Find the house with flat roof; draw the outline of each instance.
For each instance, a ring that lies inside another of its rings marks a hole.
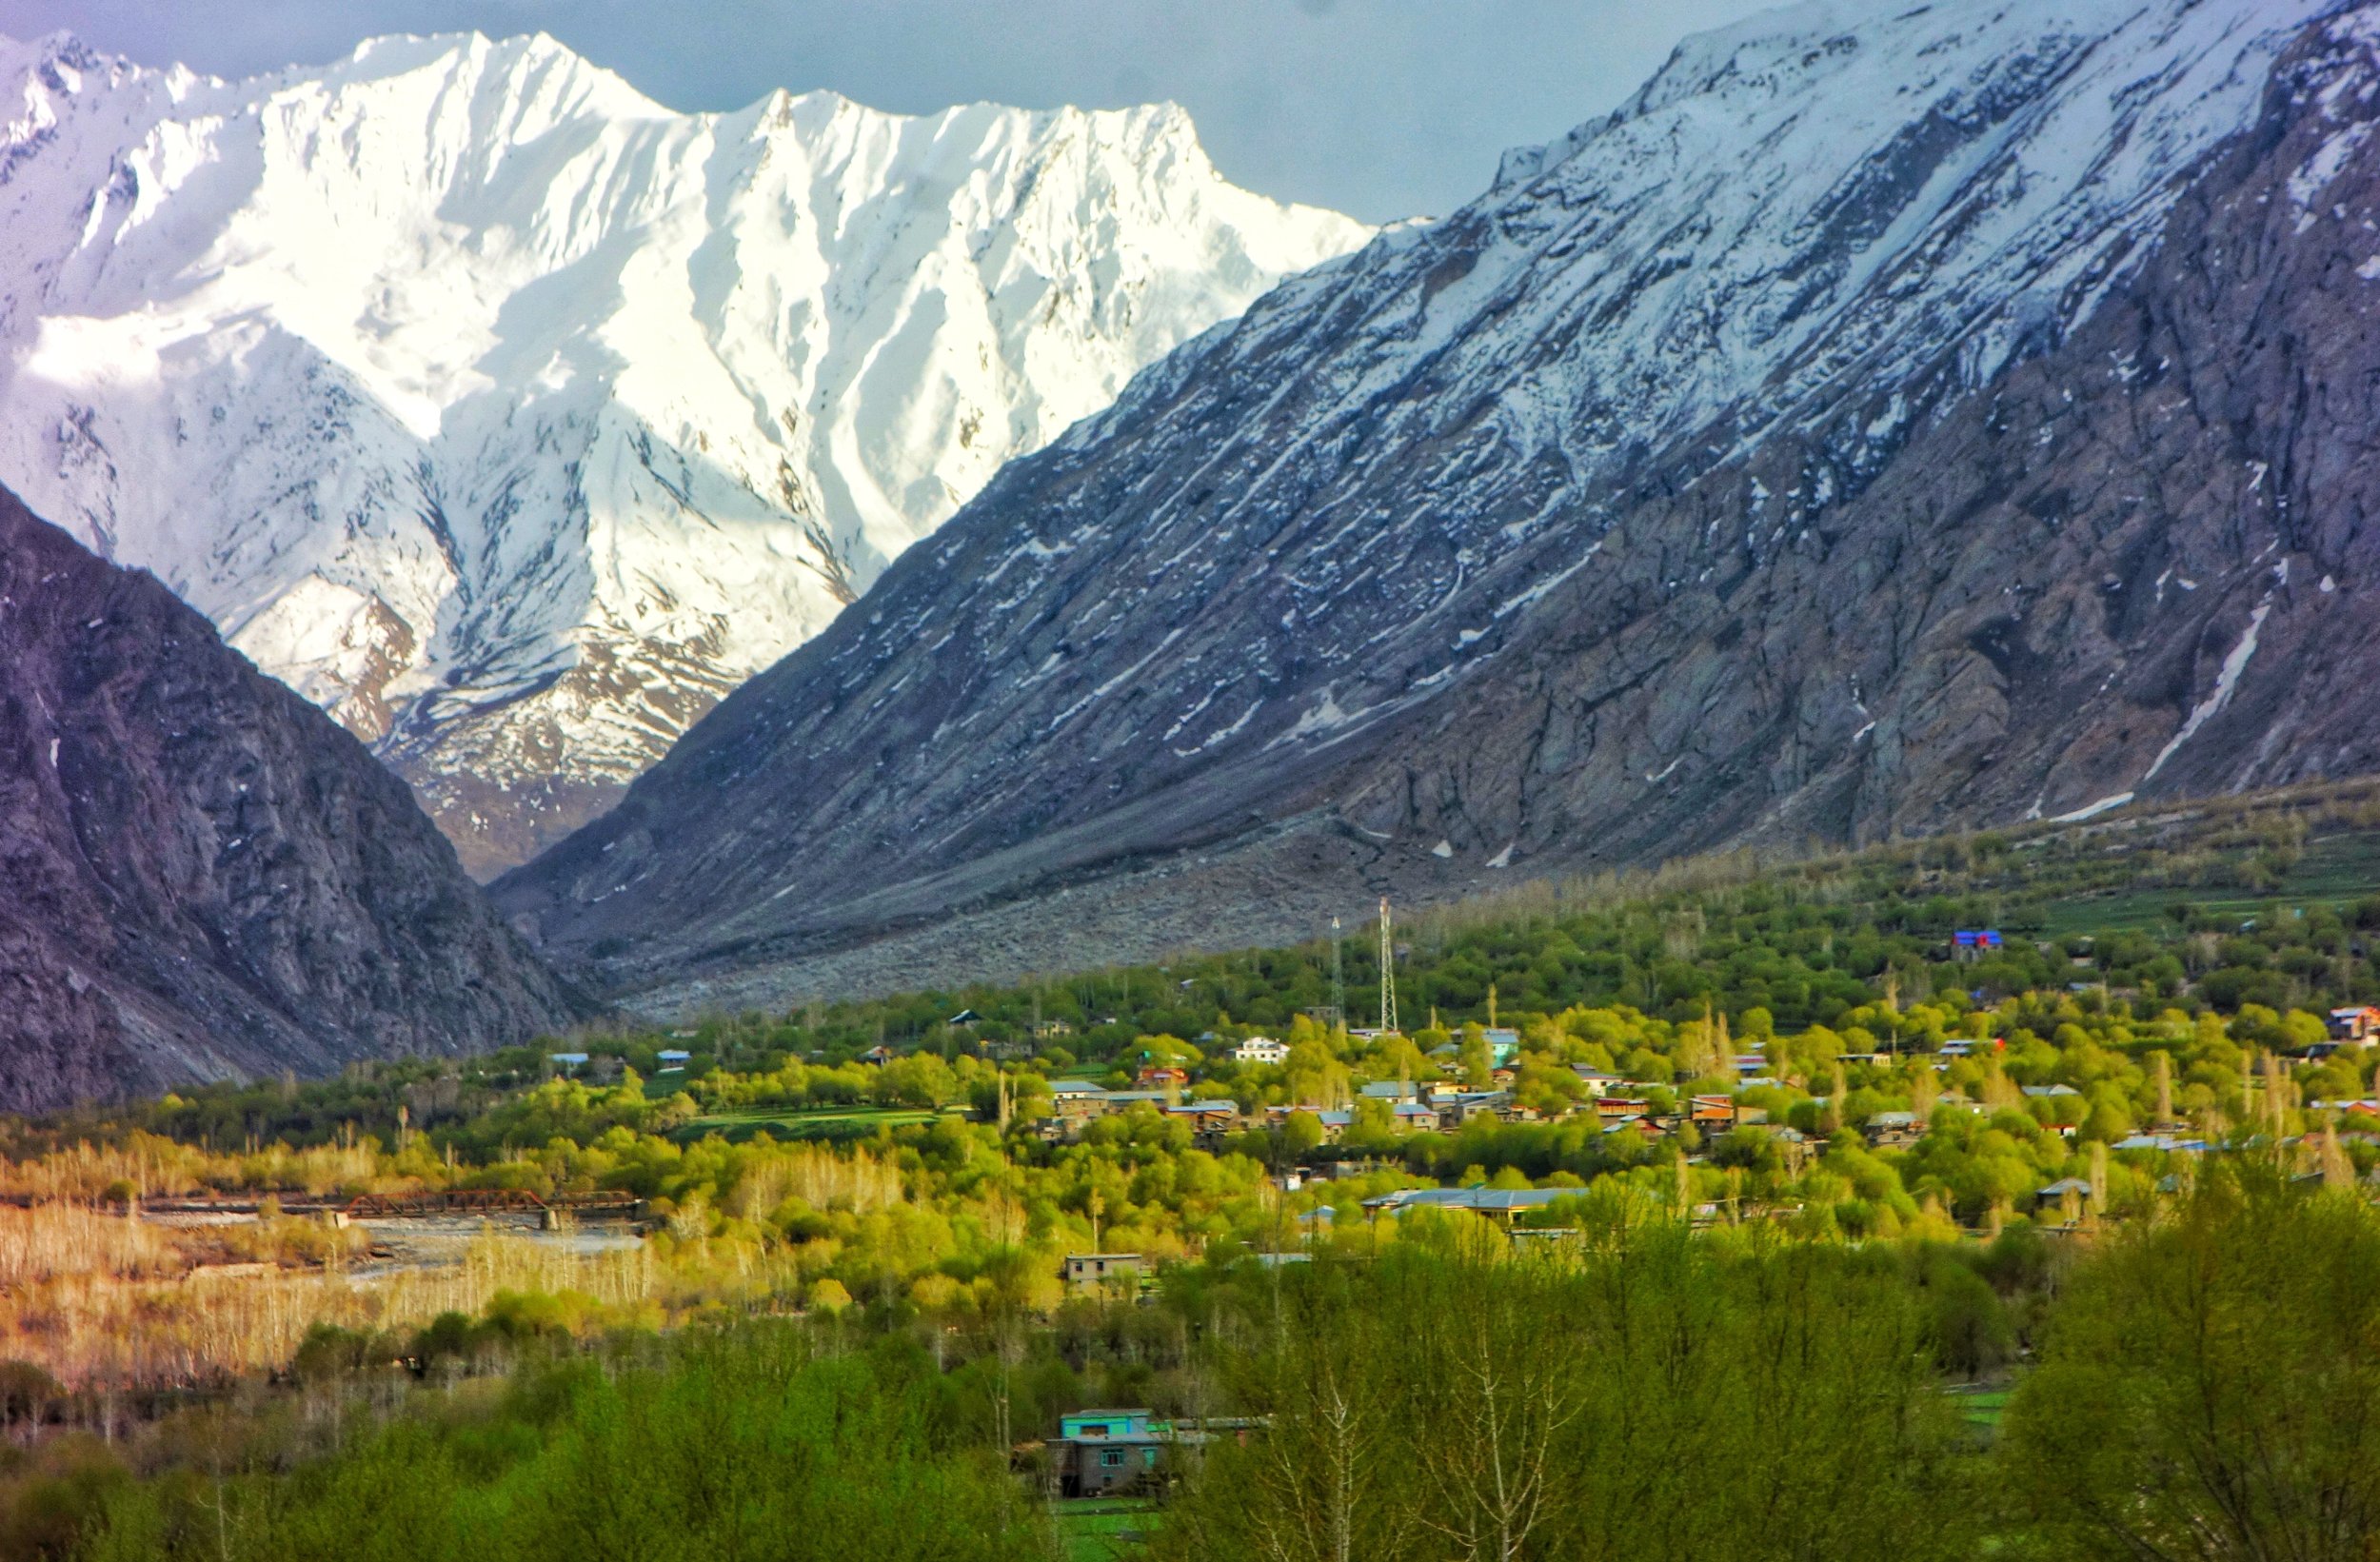
[[[1265,1107],[1266,1121],[1274,1128],[1283,1128],[1294,1115],[1301,1113],[1314,1117],[1321,1127],[1324,1142],[1337,1142],[1355,1120],[1354,1112],[1347,1110],[1326,1110],[1308,1105],[1277,1105]]]
[[[2161,1133],[2135,1133],[2112,1143],[2110,1148],[2114,1151],[2202,1152],[2207,1148],[2204,1139]]]
[[[1601,1131],[1606,1136],[1632,1134],[1640,1138],[1648,1140],[1666,1137],[1672,1129],[1660,1119],[1650,1116],[1631,1116],[1602,1122]]]
[[[1142,1485],[1155,1480],[1171,1438],[1170,1430],[1146,1408],[1081,1411],[1061,1417],[1057,1464],[1061,1495],[1071,1498],[1093,1497]]]
[[[2380,1042],[2380,1009],[2368,1005],[2334,1008],[2329,1014],[2330,1037],[2334,1040],[2367,1046]]]
[[[1737,1122],[1737,1108],[1732,1096],[1693,1096],[1688,1104],[1688,1116],[1698,1131],[1707,1134],[1722,1134],[1734,1128]]]
[[[1168,1119],[1182,1121],[1190,1127],[1197,1148],[1212,1151],[1218,1149],[1225,1137],[1240,1129],[1240,1112],[1236,1102],[1227,1098],[1202,1100],[1164,1107],[1163,1112]]]
[[[1120,1287],[1137,1290],[1148,1266],[1143,1255],[1137,1253],[1067,1254],[1063,1261],[1063,1276],[1070,1289],[1080,1291]]]
[[[1923,1136],[1924,1127],[1914,1111],[1886,1111],[1873,1114],[1863,1126],[1863,1133],[1871,1146],[1881,1148],[1902,1148],[1916,1143]]]
[[[2066,1200],[2071,1196],[2078,1201],[2087,1201],[2091,1198],[2092,1191],[2091,1182],[2079,1177],[2066,1177],[2051,1183],[2036,1191],[2033,1200],[2036,1211],[2045,1211],[2062,1208]]]
[[[1513,1102],[1511,1092],[1498,1090],[1484,1092],[1460,1092],[1435,1096],[1431,1103],[1438,1113],[1441,1125],[1450,1131],[1478,1117],[1499,1117]]]
[[[1571,1069],[1590,1097],[1600,1097],[1625,1082],[1621,1076],[1581,1064],[1572,1064]]]
[[[1501,1189],[1473,1187],[1465,1188],[1423,1188],[1396,1190],[1364,1201],[1364,1209],[1373,1214],[1398,1214],[1420,1208],[1467,1211],[1509,1223],[1518,1214],[1542,1207],[1561,1197],[1577,1196],[1576,1189]]]

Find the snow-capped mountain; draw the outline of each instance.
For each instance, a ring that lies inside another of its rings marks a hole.
[[[724,702],[605,819],[499,885],[499,902],[663,1005],[1061,966],[1096,927],[1111,959],[1302,935],[1373,893],[1448,895],[1517,872],[1605,867],[1751,840],[1853,839],[2086,810],[2113,798],[2257,784],[2380,766],[2380,623],[2363,588],[2380,563],[2355,518],[2380,507],[2368,388],[2378,382],[2380,6],[2319,0],[1831,0],[1689,41],[1624,109],[1547,147],[1508,154],[1495,187],[1464,210],[1296,280],[1138,379],[1114,407],[1010,468],[831,630]]]
[[[64,36],[0,46],[0,479],[108,557],[155,571],[259,663],[326,707],[399,766],[478,867],[500,864],[606,801],[722,694],[822,629],[903,549],[944,521],[1003,465],[1106,405],[1138,368],[1243,307],[1277,279],[1354,248],[1370,231],[1333,213],[1279,205],[1223,182],[1179,109],[1029,112],[985,106],[895,117],[826,93],[776,95],[735,114],[672,114],[546,38],[383,38],[331,67],[229,83],[103,56]]]

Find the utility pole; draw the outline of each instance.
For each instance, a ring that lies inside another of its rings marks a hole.
[[[1394,978],[1394,947],[1391,912],[1388,900],[1384,896],[1379,902],[1379,955],[1380,1029],[1385,1033],[1398,1030]]]

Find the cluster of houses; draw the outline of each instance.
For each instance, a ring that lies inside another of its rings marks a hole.
[[[1230,1097],[1184,1099],[1190,1081],[1188,1072],[1175,1065],[1142,1067],[1131,1089],[1112,1090],[1083,1079],[1054,1080],[1050,1112],[1035,1128],[1050,1141],[1072,1141],[1089,1121],[1146,1105],[1191,1127],[1194,1144],[1212,1150],[1229,1137],[1252,1128],[1282,1126],[1295,1112],[1309,1112],[1318,1121],[1325,1142],[1337,1142],[1357,1120],[1356,1107],[1322,1108],[1270,1104],[1246,1113]],[[1648,1086],[1581,1065],[1573,1065],[1583,1094],[1562,1116],[1593,1117],[1605,1133],[1633,1133],[1651,1138],[1673,1136],[1688,1121],[1705,1136],[1725,1132],[1759,1115],[1740,1109],[1732,1095],[1696,1095],[1665,1111],[1656,1111]],[[1498,1062],[1491,1072],[1492,1088],[1482,1090],[1444,1081],[1381,1080],[1359,1085],[1357,1100],[1380,1102],[1394,1126],[1406,1131],[1454,1132],[1478,1117],[1511,1123],[1547,1120],[1548,1113],[1516,1100],[1510,1062]]]
[[[1051,1110],[1035,1127],[1049,1141],[1072,1141],[1091,1120],[1144,1105],[1190,1126],[1195,1145],[1211,1151],[1249,1129],[1283,1126],[1296,1112],[1312,1115],[1325,1143],[1337,1143],[1359,1119],[1359,1107],[1376,1102],[1401,1131],[1452,1133],[1479,1118],[1508,1123],[1590,1118],[1606,1134],[1632,1134],[1650,1141],[1676,1137],[1690,1123],[1704,1141],[1742,1126],[1759,1126],[1795,1157],[1806,1150],[1806,1136],[1789,1125],[1768,1123],[1763,1110],[1742,1104],[1739,1093],[1780,1082],[1770,1076],[1770,1059],[1757,1053],[1734,1057],[1735,1092],[1673,1097],[1663,1086],[1657,1108],[1653,1086],[1581,1064],[1571,1065],[1578,1098],[1557,1111],[1521,1102],[1516,1095],[1518,1033],[1490,1026],[1486,1033],[1489,1089],[1450,1081],[1375,1080],[1359,1085],[1354,1101],[1333,1107],[1266,1105],[1244,1111],[1230,1097],[1191,1098],[1191,1072],[1164,1060],[1146,1062],[1129,1089],[1111,1090],[1085,1079],[1053,1081]],[[2380,1047],[2380,1006],[2333,1009],[2329,1016],[2330,1038],[2319,1050]],[[1909,1149],[1922,1138],[1929,1125],[1914,1111],[1885,1111],[1871,1115],[1859,1127],[1871,1148]],[[1279,1066],[1291,1050],[1278,1039],[1259,1036],[1233,1044],[1228,1055],[1240,1064]],[[2162,1124],[2115,1145],[2120,1149],[2189,1149],[2197,1146],[2178,1125]],[[2000,1043],[1954,1038],[1936,1047],[1937,1068]],[[2025,1097],[2050,1101],[2081,1094],[2069,1084],[2021,1086]],[[2380,1101],[2327,1103],[2380,1128]],[[1461,1046],[1450,1042],[1433,1055],[1448,1064],[1458,1060]],[[1842,1055],[1846,1065],[1886,1061],[1880,1054]],[[2077,1130],[2071,1123],[2052,1130],[2072,1138]]]

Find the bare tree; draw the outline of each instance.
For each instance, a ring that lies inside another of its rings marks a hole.
[[[1441,1532],[1468,1557],[1517,1562],[1548,1509],[1558,1442],[1583,1409],[1577,1333],[1548,1324],[1553,1315],[1532,1271],[1540,1259],[1506,1259],[1493,1282],[1443,1298],[1420,1328],[1421,1359],[1428,1376],[1423,1394],[1432,1434],[1421,1443],[1418,1461],[1435,1500],[1422,1510],[1422,1522]]]

